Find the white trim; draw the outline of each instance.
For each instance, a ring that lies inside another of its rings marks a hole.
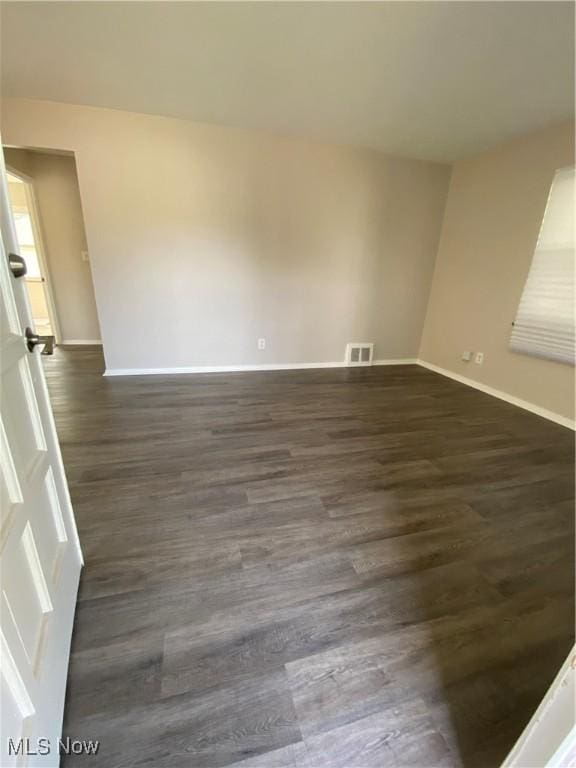
[[[225,366],[196,366],[157,368],[107,368],[104,373],[104,377],[123,376],[196,374],[208,373],[257,372],[291,370],[322,369],[350,367],[344,362],[316,362],[312,363],[237,365]],[[420,359],[413,358],[403,359],[382,359],[374,360],[372,366],[419,365],[434,372],[452,379],[516,406],[522,408],[570,429],[576,430],[576,422],[568,418],[506,393]],[[87,341],[71,340],[62,343],[67,344],[101,344],[101,341]]]
[[[576,657],[576,647],[573,647],[560,670],[525,729],[503,763],[503,768],[521,768],[528,765],[545,765],[551,767],[572,765],[570,758],[576,745],[576,725],[574,725],[574,708]]]
[[[196,373],[260,372],[268,371],[337,368],[350,367],[344,362],[314,362],[312,363],[239,365],[231,366],[197,366],[161,368],[106,369],[103,375],[108,377],[113,376],[159,375],[166,375]],[[374,361],[373,365],[393,365],[416,364],[416,359],[392,359]]]
[[[524,400],[513,396],[503,391],[491,387],[446,369],[440,367],[423,360],[418,360],[417,363],[421,366],[441,375],[445,376],[516,406],[524,409],[565,427],[576,430],[576,422],[568,418]]]
[[[102,345],[102,341],[99,339],[94,340],[88,339],[68,339],[60,341],[60,346],[65,345]]]
[[[372,363],[373,366],[380,366],[403,365],[413,365],[418,363],[418,360],[415,358],[407,358],[405,359],[385,359],[373,360]]]
[[[113,376],[165,375],[197,373],[214,373],[247,372],[288,370],[326,368],[340,368],[347,367],[345,363],[341,362],[330,362],[326,363],[317,363],[253,365],[221,366],[197,366],[162,368],[106,369],[103,375],[108,377]]]

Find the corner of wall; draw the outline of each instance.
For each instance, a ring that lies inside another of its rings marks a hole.
[[[444,239],[448,205],[452,189],[454,171],[455,163],[450,164],[450,176],[447,188],[437,246],[432,277],[429,288],[425,314],[421,330],[417,356],[418,359],[422,359],[425,340],[425,336],[427,331],[431,305],[438,269],[439,259]]]

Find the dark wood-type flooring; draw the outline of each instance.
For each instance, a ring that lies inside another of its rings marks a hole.
[[[171,768],[381,768],[391,766],[498,766],[514,743],[571,648],[574,623],[574,443],[571,431],[417,366],[216,375],[155,376],[105,379],[100,351],[59,351],[45,365],[86,562],[74,629],[64,734],[101,740],[98,756],[68,759],[66,765]]]

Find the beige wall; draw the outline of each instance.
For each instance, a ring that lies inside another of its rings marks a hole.
[[[494,150],[457,163],[454,167],[420,354],[424,360],[569,418],[574,418],[574,367],[512,352],[508,348],[511,329],[533,254],[551,183],[556,169],[574,163],[574,123],[569,123],[520,139]],[[463,350],[483,351],[485,356],[483,366],[462,362],[460,357]]]
[[[75,162],[72,156],[38,153],[15,149],[5,149],[6,164],[32,177],[37,203],[50,276],[63,343],[67,341],[99,341],[100,333],[90,267],[90,263],[82,260],[81,253],[87,249]]]
[[[450,171],[446,165],[390,158],[380,153],[140,114],[10,98],[3,103],[2,133],[5,143],[75,151],[107,367],[114,369],[256,364],[280,364],[342,361],[347,341],[375,341],[377,358],[408,358],[417,356],[441,225]],[[267,350],[257,351],[257,338],[267,338]]]
[[[26,187],[23,183],[19,183],[15,181],[8,181],[9,196],[12,207],[18,206],[27,210],[28,208],[28,202],[26,192]]]

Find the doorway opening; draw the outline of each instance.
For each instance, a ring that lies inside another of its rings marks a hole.
[[[9,196],[20,254],[24,259],[27,267],[25,282],[30,308],[36,331],[41,336],[53,337],[56,343],[60,343],[60,331],[51,288],[49,274],[46,264],[45,252],[32,180],[21,173],[14,171],[7,171]]]
[[[45,352],[50,354],[50,341],[62,346],[77,347],[101,345],[101,336],[84,222],[75,155],[71,152],[48,149],[3,147],[7,174],[9,198],[15,224],[19,253],[26,263],[27,270],[25,282],[35,333],[46,340]]]

